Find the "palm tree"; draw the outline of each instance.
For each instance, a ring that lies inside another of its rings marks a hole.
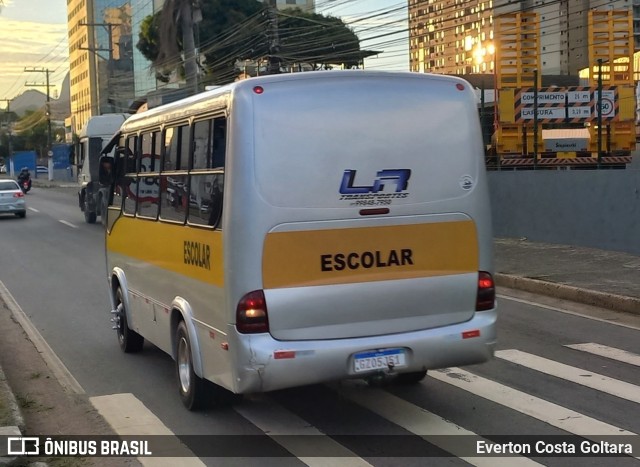
[[[183,59],[187,88],[194,93],[198,92],[197,75],[197,68],[194,32],[194,24],[201,20],[201,13],[199,0],[165,0],[160,17],[159,28],[159,53],[155,65],[161,67],[166,64],[173,63]],[[182,44],[184,52],[184,57],[180,58],[180,50],[178,46],[178,23],[182,31]]]

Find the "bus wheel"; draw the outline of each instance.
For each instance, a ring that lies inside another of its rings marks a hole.
[[[205,381],[195,374],[193,366],[191,345],[186,325],[182,320],[178,326],[176,332],[176,339],[177,343],[176,350],[176,371],[178,379],[180,396],[183,403],[187,409],[192,411],[204,407],[206,400],[206,388]]]
[[[425,369],[425,371],[421,371],[404,373],[398,374],[395,380],[397,384],[407,385],[416,384],[423,380],[426,376],[427,372]]]
[[[122,291],[119,287],[116,296],[116,312],[114,317],[115,327],[117,334],[118,340],[121,350],[127,353],[134,353],[139,352],[142,350],[144,342],[144,338],[136,332],[129,328],[126,313]]]

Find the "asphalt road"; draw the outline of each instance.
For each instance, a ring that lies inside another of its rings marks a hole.
[[[562,440],[553,436],[576,434],[584,436],[640,432],[638,413],[640,401],[640,317],[620,326],[611,312],[601,312],[599,320],[565,312],[565,305],[540,306],[535,296],[526,300],[501,296],[498,357],[487,364],[433,372],[419,386],[371,388],[357,381],[305,387],[248,397],[235,407],[191,413],[182,408],[177,391],[172,359],[148,344],[140,355],[121,354],[111,327],[106,282],[102,225],[86,225],[73,190],[34,188],[27,196],[29,209],[26,219],[0,218],[2,268],[0,280],[96,406],[112,421],[124,416],[134,419],[143,415],[157,417],[155,424],[178,435],[271,434],[276,447],[284,446],[295,455],[288,458],[201,459],[205,465],[322,465],[309,452],[290,444],[291,439],[275,436],[281,434],[324,434],[359,435],[346,438],[320,436],[336,454],[341,445],[354,453],[330,465],[425,465],[420,448],[414,447],[410,434],[478,434],[488,439],[496,435],[530,435],[535,440]],[[629,458],[566,457],[505,458],[505,465],[538,464],[564,466],[638,465],[637,460]],[[455,442],[453,457],[445,457],[445,451],[436,451],[429,465],[496,465],[496,460],[472,456]],[[432,443],[446,447],[450,438],[429,438]],[[398,437],[358,438],[362,435],[403,435]],[[400,450],[391,444],[406,443]],[[600,344],[572,348],[576,344]]]

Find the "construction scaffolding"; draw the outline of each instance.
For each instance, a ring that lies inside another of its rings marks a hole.
[[[494,131],[491,144],[487,149],[487,167],[493,168],[606,167],[623,167],[631,161],[631,151],[635,149],[635,102],[632,17],[629,11],[593,11],[588,12],[589,62],[588,86],[556,87],[542,87],[538,13],[529,12],[504,14],[494,18],[495,51],[495,77],[497,101],[494,116]]]

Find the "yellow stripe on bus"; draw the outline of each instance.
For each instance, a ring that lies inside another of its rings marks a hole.
[[[180,225],[121,216],[113,225],[111,231],[107,236],[107,251],[118,253],[139,260],[142,268],[146,263],[211,284],[222,287],[224,283],[223,268],[223,243],[222,232]]]
[[[263,256],[263,285],[265,289],[352,283],[439,276],[468,273],[478,271],[479,257],[475,223],[471,221],[457,221],[409,225],[305,231],[279,232],[269,233],[265,240]]]

